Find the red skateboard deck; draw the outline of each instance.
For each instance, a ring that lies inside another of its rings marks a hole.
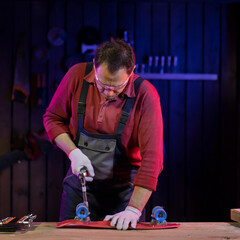
[[[72,220],[66,220],[61,222],[60,222],[55,226],[58,228],[90,228],[111,229],[115,229],[117,228],[110,225],[110,221],[99,221],[87,222]],[[135,230],[144,230],[163,229],[176,228],[180,226],[180,224],[172,223],[168,223],[164,225],[153,225],[148,222],[140,222],[142,223],[137,223]],[[129,229],[133,229],[135,228],[129,227]]]

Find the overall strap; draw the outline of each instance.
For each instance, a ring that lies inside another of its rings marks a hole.
[[[116,132],[117,135],[121,135],[123,131],[127,121],[130,114],[130,112],[136,97],[131,97],[133,98],[128,98],[123,109],[119,122]],[[140,86],[144,80],[143,78],[139,77],[135,80],[134,85],[135,92],[137,95],[138,90]]]
[[[78,143],[79,141],[80,133],[83,128],[83,124],[85,111],[86,105],[86,100],[88,92],[89,83],[83,79],[82,90],[81,88],[80,98],[78,104],[78,108],[77,112],[78,118],[78,128],[75,142]],[[88,62],[86,66],[84,77],[88,75],[92,70],[93,66],[93,62]]]

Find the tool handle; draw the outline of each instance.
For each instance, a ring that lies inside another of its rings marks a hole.
[[[85,178],[88,174],[88,172],[86,167],[84,165],[84,167],[80,169],[80,174],[84,176]]]
[[[80,178],[82,186],[85,186],[86,184],[87,169],[88,168],[85,167],[81,168],[79,173],[78,176]]]
[[[86,183],[87,169],[88,168],[84,167],[80,169],[80,173],[78,175],[79,179],[80,177],[82,187],[83,199],[83,201],[87,208],[88,208],[87,194],[86,191]]]

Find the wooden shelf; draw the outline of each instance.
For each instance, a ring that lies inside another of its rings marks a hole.
[[[155,73],[135,73],[137,74],[143,78],[147,80],[205,80],[214,81],[218,80],[218,74],[212,74],[204,73],[200,74],[196,73],[167,73],[163,74]]]

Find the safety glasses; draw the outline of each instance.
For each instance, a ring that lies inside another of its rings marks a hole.
[[[121,84],[116,86],[108,85],[101,82],[96,73],[96,69],[95,72],[95,77],[97,85],[100,87],[100,91],[105,91],[105,90],[109,91],[113,91],[117,93],[120,91],[118,90],[122,90],[127,84],[134,70],[133,68],[133,70],[127,79]]]

